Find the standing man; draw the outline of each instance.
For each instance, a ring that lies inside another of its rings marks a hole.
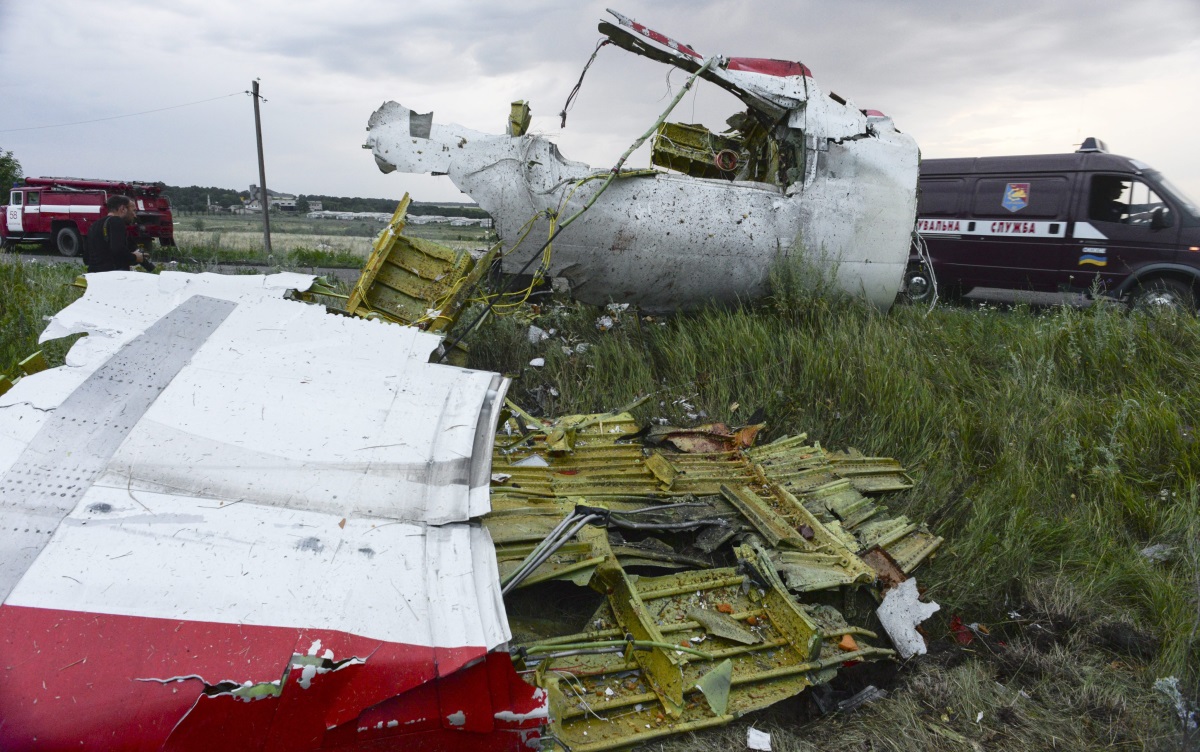
[[[127,226],[136,222],[136,205],[129,197],[121,195],[113,195],[108,197],[106,204],[108,215],[90,227],[87,239],[88,244],[87,267],[89,273],[119,270],[128,271],[132,264],[145,264],[145,256],[141,250],[131,250]]]

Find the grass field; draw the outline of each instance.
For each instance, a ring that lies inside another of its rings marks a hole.
[[[385,225],[374,221],[309,220],[303,217],[271,216],[272,266],[303,268],[320,267],[359,268],[370,253],[376,237]],[[209,215],[180,218],[175,227],[176,248],[154,247],[150,253],[155,263],[174,261],[192,264],[266,264],[260,216]],[[454,227],[447,225],[428,224],[406,226],[405,235],[433,240],[456,250],[474,250],[484,248],[494,241],[491,231],[476,227]],[[31,246],[21,246],[21,253],[57,255],[54,251]]]
[[[600,309],[552,299],[487,322],[469,337],[473,367],[500,370],[516,378],[509,396],[535,413],[552,415],[610,409],[648,392],[655,398],[635,413],[644,421],[662,417],[678,425],[718,420],[737,425],[760,409],[768,426],[764,438],[802,431],[825,446],[895,457],[909,468],[918,485],[888,501],[893,510],[924,520],[948,540],[936,557],[916,573],[923,589],[943,607],[925,626],[932,652],[890,673],[869,675],[892,695],[856,711],[816,718],[808,693],[725,729],[665,742],[653,749],[742,750],[748,723],[773,732],[775,750],[1188,750],[1200,744],[1178,713],[1195,711],[1200,675],[1200,321],[1186,314],[1131,314],[1110,306],[1073,308],[898,307],[885,315],[831,295],[814,293],[787,270],[777,270],[772,298],[755,305],[651,320],[629,310],[608,312],[615,326],[599,330]],[[32,350],[43,319],[75,295],[63,286],[74,272],[4,259],[0,261],[0,372]],[[953,617],[985,627],[969,646],[956,643],[947,625]],[[555,334],[535,345],[526,337],[530,323]],[[1181,694],[1178,704],[1161,681],[1173,677]]]
[[[295,252],[328,254],[335,266],[360,265],[370,252],[375,238],[385,225],[374,221],[311,220],[301,217],[271,216],[272,249],[275,254],[284,257]],[[263,247],[261,217],[221,216],[182,218],[177,224],[175,233],[179,256],[204,257],[224,255],[239,260],[257,260]],[[406,226],[405,233],[411,236],[431,239],[458,250],[471,250],[486,246],[489,232],[480,228],[429,224]]]

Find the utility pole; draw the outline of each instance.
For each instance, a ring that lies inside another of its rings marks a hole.
[[[252,81],[251,93],[254,101],[254,108],[260,187],[260,204],[262,209],[264,250],[269,263],[272,258],[272,253],[269,222],[269,196],[266,185],[259,99],[260,99],[258,78]]]

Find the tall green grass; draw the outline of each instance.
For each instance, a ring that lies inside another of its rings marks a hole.
[[[46,319],[79,297],[80,290],[69,285],[83,270],[75,265],[64,265],[22,261],[14,255],[2,254],[0,258],[0,373],[12,374],[14,365],[40,348],[52,364],[60,364],[74,338],[46,343],[42,348],[36,341],[46,325]]]
[[[223,246],[220,233],[213,232],[206,243],[182,243],[176,247],[156,248],[151,252],[151,258],[157,264],[172,261],[195,265],[264,265],[268,261],[261,250]],[[366,259],[364,255],[342,248],[327,249],[302,246],[284,248],[272,254],[270,266],[289,269],[326,268],[360,268]]]

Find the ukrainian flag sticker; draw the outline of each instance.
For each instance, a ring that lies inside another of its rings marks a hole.
[[[1102,247],[1084,247],[1078,261],[1078,266],[1089,265],[1103,267],[1107,266],[1106,248]]]

